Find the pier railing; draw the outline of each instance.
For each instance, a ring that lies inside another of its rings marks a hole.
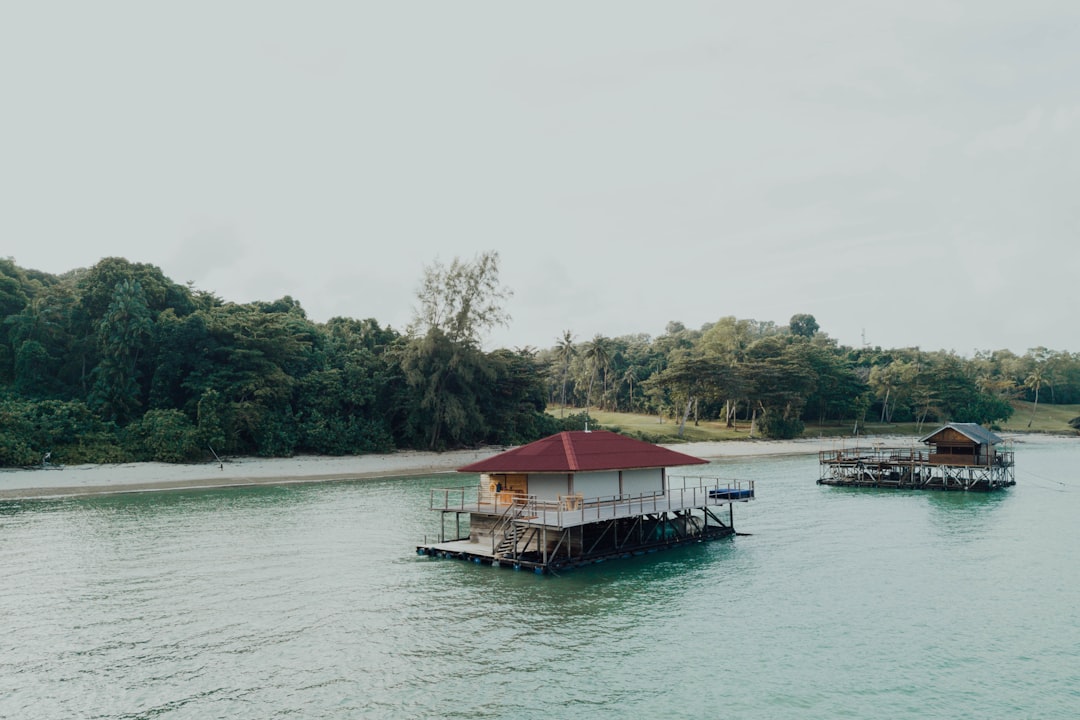
[[[928,462],[930,453],[924,450],[909,448],[897,448],[876,447],[872,448],[851,448],[819,451],[819,458],[822,463],[837,464],[851,463],[878,464],[893,462],[899,464],[923,464]]]
[[[1014,462],[1014,452],[1010,450],[996,450],[988,456],[945,454],[918,449],[904,448],[872,447],[874,448],[851,448],[819,451],[819,460],[822,465],[854,465],[879,466],[892,464],[899,465],[935,465],[988,467],[992,466],[1011,467]]]
[[[717,478],[668,476],[668,490],[626,494],[616,494],[585,498],[580,494],[559,495],[556,499],[544,498],[523,494],[492,493],[482,486],[463,486],[451,488],[435,488],[431,490],[430,509],[448,512],[475,512],[500,515],[509,512],[520,518],[539,518],[547,524],[565,525],[569,520],[575,523],[611,518],[721,505],[733,502],[744,502],[754,498],[754,481],[728,481]]]

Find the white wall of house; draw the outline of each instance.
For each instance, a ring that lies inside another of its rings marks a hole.
[[[594,498],[614,496],[620,494],[619,483],[619,471],[606,471],[602,472],[595,472],[575,473],[573,480],[573,492],[582,495],[585,500]]]
[[[663,470],[659,468],[623,471],[623,494],[633,495],[658,492],[663,491]]]
[[[559,495],[569,495],[569,478],[567,474],[548,475],[542,474],[530,474],[528,478],[528,493],[542,500],[558,500]]]

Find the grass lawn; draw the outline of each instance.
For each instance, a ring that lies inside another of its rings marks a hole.
[[[1080,405],[1051,405],[1041,401],[1035,409],[1033,402],[1014,401],[1013,406],[1015,410],[1014,415],[1007,421],[1001,424],[1002,430],[1008,432],[1031,432],[1077,434],[1076,430],[1069,426],[1068,422],[1072,419],[1080,416]]]
[[[687,421],[682,438],[678,436],[679,424],[667,418],[661,419],[654,415],[601,411],[594,408],[589,413],[592,423],[604,428],[639,434],[646,439],[655,442],[697,442],[731,440],[749,440],[749,420],[739,420],[734,429],[725,427],[722,422],[703,421],[695,425],[692,418]],[[1015,411],[1012,418],[1000,426],[1002,432],[1032,432],[1076,434],[1067,421],[1080,415],[1080,405],[1051,405],[1040,402],[1030,428],[1026,425],[1032,417],[1032,402],[1014,402]],[[931,422],[920,429],[913,423],[870,423],[861,424],[858,432],[865,435],[899,435],[922,436],[935,430],[937,425]],[[807,424],[803,437],[836,437],[853,435],[852,423],[816,425]],[[564,412],[559,406],[550,406],[546,412],[557,418],[563,415],[580,413],[584,409],[567,407]]]
[[[750,440],[749,434],[750,422],[739,418],[734,429],[725,427],[724,422],[712,421],[702,421],[695,425],[692,418],[687,421],[682,438],[678,435],[679,423],[666,418],[662,419],[654,415],[601,411],[594,408],[589,413],[592,422],[606,429],[617,429],[623,432],[639,433],[647,439],[658,442],[696,442],[730,440]],[[914,423],[899,423],[893,424],[867,423],[860,426],[860,433],[871,435],[920,435]],[[807,425],[803,437],[836,437],[852,435],[854,427],[851,423],[822,425]],[[558,419],[563,411],[557,406],[550,406],[546,411]],[[568,408],[564,411],[566,415],[580,413],[583,408]],[[935,428],[923,427],[926,434]],[[761,439],[760,433],[754,437]]]

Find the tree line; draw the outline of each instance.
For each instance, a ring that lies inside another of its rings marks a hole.
[[[34,465],[50,454],[53,462],[192,461],[218,454],[276,456],[381,452],[404,448],[440,450],[486,444],[513,445],[584,424],[581,412],[546,413],[549,404],[651,413],[685,422],[695,419],[747,420],[765,437],[797,437],[806,422],[933,422],[953,420],[993,424],[1009,417],[1016,397],[1051,403],[1080,403],[1080,356],[1037,348],[1020,357],[1002,349],[965,359],[951,353],[842,347],[821,331],[812,315],[795,315],[787,325],[723,317],[694,331],[674,321],[659,338],[642,335],[576,341],[569,329],[551,347],[483,350],[480,342],[488,329],[510,321],[502,306],[511,291],[498,283],[498,253],[488,252],[474,259],[424,267],[412,324],[400,332],[373,319],[333,318],[324,323],[312,322],[294,298],[239,304],[173,281],[154,266],[112,257],[58,276],[20,267],[11,258],[0,260],[0,466]]]
[[[169,280],[156,266],[107,257],[94,266],[57,276],[18,267],[10,258],[0,264],[0,466],[34,465],[50,454],[51,462],[194,461],[217,454],[279,456],[307,453],[334,455],[391,451],[398,448],[442,449],[490,444],[515,445],[559,430],[560,422],[545,412],[546,398],[542,369],[532,351],[482,351],[478,339],[485,328],[503,319],[499,309],[498,256],[490,253],[474,262],[426,267],[415,324],[404,334],[371,319],[334,318],[325,323],[312,322],[294,298],[238,304]]]
[[[599,335],[579,343],[567,330],[553,348],[539,353],[540,364],[548,369],[548,397],[549,403],[655,414],[680,422],[718,419],[732,427],[737,419],[751,424],[751,432],[773,438],[795,438],[808,424],[849,423],[854,433],[863,422],[928,424],[951,421],[979,423],[993,428],[1013,415],[1015,400],[1069,404],[1080,403],[1080,355],[1035,348],[1020,356],[1008,350],[978,352],[970,360],[953,352],[842,346],[822,332],[812,314],[796,314],[786,326],[728,316],[694,330],[676,322],[669,323],[663,336],[636,335],[610,338]]]

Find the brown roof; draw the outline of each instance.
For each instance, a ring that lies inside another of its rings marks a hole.
[[[457,469],[461,472],[506,473],[574,472],[668,467],[707,463],[708,461],[608,431],[565,431]]]
[[[936,442],[935,438],[946,431],[951,429],[963,435],[976,444],[983,445],[995,445],[1003,442],[1001,437],[989,430],[976,423],[949,423],[934,431],[934,432],[920,439],[921,442],[928,443]]]

